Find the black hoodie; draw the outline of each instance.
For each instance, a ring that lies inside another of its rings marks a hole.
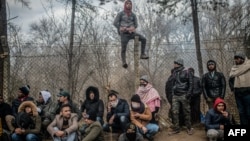
[[[99,117],[103,118],[104,110],[104,104],[102,100],[100,99],[99,98],[99,92],[98,88],[93,86],[89,86],[86,90],[86,98],[85,100],[81,106],[81,112],[85,112],[83,111],[86,110],[86,112],[93,111],[91,112],[97,113],[97,117]],[[90,98],[90,93],[93,92],[94,94],[94,98],[92,101]]]

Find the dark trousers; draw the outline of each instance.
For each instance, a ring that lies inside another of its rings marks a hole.
[[[196,96],[198,97],[191,97],[190,105],[191,113],[191,123],[194,124],[200,123],[200,112],[201,114],[200,107],[200,96]]]
[[[141,41],[141,54],[145,54],[146,40],[147,39],[143,36],[137,33],[122,33],[120,34],[121,38],[121,48],[122,46],[121,54],[122,62],[125,63],[126,63],[126,53],[127,45],[129,41],[130,40],[135,38],[135,36],[139,36],[139,41]]]
[[[235,91],[235,99],[237,106],[240,118],[240,124],[243,125],[250,125],[250,93],[247,91],[241,91],[240,88],[236,90]]]

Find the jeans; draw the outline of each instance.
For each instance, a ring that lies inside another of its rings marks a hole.
[[[73,132],[67,136],[63,137],[64,138],[58,137],[53,137],[53,141],[74,141],[76,138],[76,134],[77,136],[76,132]],[[56,127],[54,127],[54,130],[60,130]]]
[[[243,125],[250,125],[250,94],[244,93],[239,93],[235,92],[235,98],[239,114],[240,118],[240,124]]]
[[[96,121],[99,121],[102,126],[104,123],[103,118],[99,117],[96,117]]]
[[[158,131],[159,130],[159,126],[156,124],[152,123],[148,123],[145,127],[146,127],[148,131],[144,134],[142,130],[143,129],[139,129],[139,132],[144,135],[150,138],[151,137],[155,135]]]
[[[15,133],[11,135],[11,137],[12,141],[39,141],[39,139],[37,135],[33,134],[30,133],[25,135],[20,135]]]
[[[103,126],[103,130],[107,132],[111,132],[110,131],[109,127],[112,127],[112,132],[118,132],[120,131],[125,132],[126,126],[129,122],[128,118],[124,116],[120,116],[120,117],[115,118],[113,124],[109,125],[111,124],[105,123]]]

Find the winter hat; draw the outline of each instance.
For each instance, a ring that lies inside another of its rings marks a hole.
[[[19,88],[19,89],[24,95],[28,95],[30,91],[30,86],[29,85],[25,85],[25,86]]]
[[[134,102],[141,103],[141,100],[138,94],[134,94],[131,99],[131,102]]]
[[[174,61],[174,63],[182,66],[184,65],[184,63],[183,59],[179,58],[178,59]]]
[[[207,66],[212,65],[216,66],[216,62],[213,60],[208,60],[207,62]]]
[[[244,53],[240,52],[238,54],[237,52],[234,56],[234,59],[239,58],[243,59],[244,61],[246,56]]]
[[[149,82],[148,76],[146,75],[142,75],[144,76],[141,76],[140,80],[145,80],[143,81]]]
[[[51,97],[51,93],[47,91],[42,91],[40,92],[43,98],[45,104],[46,102],[47,104],[48,99]]]
[[[88,120],[96,121],[97,115],[95,112],[89,111],[89,113],[88,111],[86,115],[84,115],[85,120],[86,119],[90,119]]]

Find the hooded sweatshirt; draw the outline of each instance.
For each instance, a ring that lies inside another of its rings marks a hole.
[[[226,105],[223,99],[219,98],[217,98],[214,103],[213,108],[212,108],[206,113],[205,120],[205,128],[206,130],[210,129],[214,129],[218,130],[220,129],[220,125],[228,125],[232,124],[232,119],[230,114],[229,113],[228,117],[224,117],[221,112],[217,110],[217,105],[221,103],[225,104],[224,105],[224,111],[226,111]]]

